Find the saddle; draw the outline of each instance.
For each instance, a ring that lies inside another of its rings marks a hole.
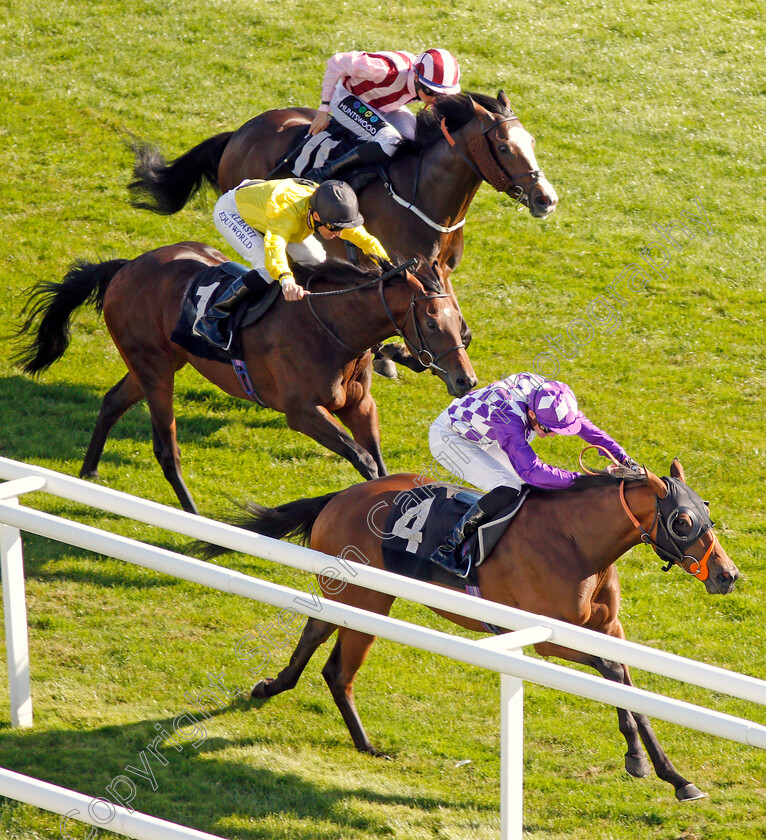
[[[262,273],[255,274],[249,267],[230,261],[218,265],[203,268],[191,278],[186,288],[179,317],[170,337],[172,341],[199,357],[228,363],[241,356],[240,331],[260,319],[270,308],[281,293],[281,285],[276,282],[269,282]],[[236,335],[229,352],[216,347],[191,331],[197,318],[215,305],[217,301],[234,282],[250,272],[247,285],[252,294],[230,315],[228,328]]]
[[[509,500],[508,487],[502,487],[485,495],[445,481],[405,490],[396,497],[386,520],[382,549],[384,569],[414,579],[459,588],[478,586],[477,568],[490,554],[521,507],[529,491],[526,486],[513,498]],[[431,562],[430,557],[468,509],[482,497],[487,503],[486,508],[491,510],[493,494],[502,495],[506,504],[463,543],[458,552],[467,576],[461,577]]]

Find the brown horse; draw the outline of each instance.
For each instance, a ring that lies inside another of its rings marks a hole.
[[[466,394],[477,381],[460,336],[460,319],[441,283],[437,267],[383,274],[380,268],[360,269],[342,261],[330,260],[317,266],[294,266],[297,281],[313,292],[298,302],[287,302],[280,296],[261,320],[241,331],[242,355],[260,403],[285,414],[289,427],[305,434],[348,460],[366,479],[388,474],[381,454],[377,407],[370,392],[371,372],[369,347],[389,336],[400,334],[415,355],[420,357],[444,380],[451,395]],[[227,261],[222,253],[202,243],[185,242],[152,250],[133,260],[75,264],[61,283],[43,283],[35,287],[28,304],[29,314],[19,333],[34,333],[34,339],[16,357],[27,373],[38,374],[62,356],[69,343],[69,319],[75,309],[88,301],[103,313],[110,334],[130,372],[105,395],[80,475],[94,478],[109,431],[126,410],[145,397],[149,405],[156,458],[185,511],[198,512],[181,476],[172,401],[175,373],[187,363],[231,396],[249,397],[231,364],[205,359],[188,352],[170,340],[188,284],[201,270]],[[333,415],[349,427],[351,437]]]
[[[507,95],[500,90],[497,99],[479,93],[440,98],[432,110],[418,113],[415,141],[406,143],[387,169],[390,188],[378,174],[357,192],[366,227],[387,249],[407,257],[421,255],[440,264],[447,289],[457,306],[449,275],[457,267],[463,252],[463,224],[471,201],[483,180],[527,207],[535,218],[545,218],[554,212],[559,198],[537,165],[533,139],[512,110]],[[179,211],[205,180],[225,193],[247,178],[288,177],[292,173],[285,161],[288,152],[304,135],[316,112],[305,107],[266,111],[235,130],[207,139],[169,164],[150,146],[138,146],[134,180],[131,185],[135,205],[168,215]],[[338,241],[326,244],[329,252],[341,257],[343,244]],[[468,346],[471,334],[464,328],[464,341]],[[424,369],[415,362],[413,369]]]
[[[478,568],[479,589],[484,598],[541,615],[545,615],[620,638],[625,636],[619,619],[620,589],[615,560],[643,540],[650,542],[658,553],[704,581],[708,593],[730,593],[740,573],[715,537],[703,501],[683,483],[682,467],[677,458],[671,466],[671,479],[661,479],[650,472],[641,475],[619,467],[614,474],[582,475],[570,489],[557,491],[531,490],[525,503],[488,558]],[[273,508],[251,505],[254,516],[237,519],[236,524],[273,537],[298,536],[317,550],[332,556],[349,556],[348,547],[375,568],[383,568],[381,537],[383,520],[371,529],[369,520],[376,510],[388,508],[397,496],[423,484],[423,477],[402,473],[317,498],[299,500]],[[322,672],[358,750],[379,755],[366,734],[354,704],[352,683],[375,638],[369,635],[310,617],[288,665],[276,678],[263,680],[253,688],[253,697],[267,698],[294,687],[314,651],[338,629],[338,639]],[[703,794],[678,773],[662,749],[646,716],[618,709],[619,728],[627,742],[626,772],[641,777],[651,772],[641,744],[642,740],[657,775],[673,785],[678,800],[698,799]],[[334,578],[322,589],[327,598],[385,615],[396,598],[351,584],[340,587]],[[632,686],[627,666],[549,643],[534,645],[542,656],[555,656],[594,667],[605,679]],[[478,621],[442,612],[448,619],[471,630],[487,631]]]

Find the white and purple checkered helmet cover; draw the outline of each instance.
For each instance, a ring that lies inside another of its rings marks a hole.
[[[582,414],[579,410],[576,398],[570,387],[564,383],[554,380],[548,380],[541,384],[531,396],[530,406],[535,413],[538,423],[558,434],[567,435],[574,435],[580,431]]]

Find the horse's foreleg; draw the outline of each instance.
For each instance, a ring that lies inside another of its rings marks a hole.
[[[359,402],[336,411],[337,416],[351,432],[355,441],[371,454],[377,466],[378,477],[387,476],[388,472],[382,457],[380,441],[380,430],[377,406],[368,388]]]
[[[129,372],[123,379],[109,390],[103,399],[91,440],[80,471],[80,478],[98,478],[97,468],[108,436],[114,425],[127,410],[144,397],[143,388],[133,373]]]
[[[657,776],[674,787],[676,798],[681,802],[700,798],[705,795],[677,771],[660,744],[646,715],[628,711],[623,709],[617,709],[620,731],[626,739],[628,746],[625,763],[627,772],[639,778],[648,775],[649,767],[639,742],[643,742]],[[628,667],[615,662],[598,658],[592,664],[605,678],[626,685],[633,686]]]
[[[351,437],[323,406],[313,405],[302,405],[294,409],[289,408],[285,410],[285,415],[290,428],[302,432],[330,450],[343,457],[367,480],[378,478],[378,466],[373,455],[357,443]]]
[[[251,693],[252,698],[268,698],[287,690],[294,688],[310,659],[320,645],[324,643],[336,629],[335,625],[313,618],[309,618],[305,626],[298,643],[287,665],[276,678],[265,678],[255,685]]]

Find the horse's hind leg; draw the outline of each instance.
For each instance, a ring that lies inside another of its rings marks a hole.
[[[336,704],[347,726],[357,750],[376,756],[388,757],[372,745],[360,719],[354,703],[353,681],[376,637],[345,628],[339,628],[337,642],[322,672]]]
[[[704,794],[677,771],[660,744],[646,715],[628,711],[623,709],[617,709],[620,729],[628,745],[625,763],[626,771],[632,775],[640,777],[648,775],[649,768],[639,741],[643,742],[657,776],[674,787],[676,797],[680,802],[702,798]],[[628,667],[608,660],[598,659],[591,664],[607,679],[626,685],[633,685]]]
[[[197,514],[198,510],[182,478],[180,463],[180,452],[177,444],[175,419],[172,405],[173,393],[173,376],[172,371],[169,380],[160,382],[152,387],[145,383],[146,398],[150,408],[155,456],[167,480],[175,492],[183,509],[188,512]]]
[[[129,372],[125,377],[108,391],[103,400],[92,436],[80,473],[80,477],[87,478],[98,478],[97,468],[108,436],[114,425],[127,410],[144,397],[143,388],[133,373]]]
[[[252,698],[268,698],[295,687],[302,673],[312,656],[320,645],[324,643],[336,629],[335,625],[313,618],[309,618],[288,664],[279,674],[276,678],[266,678],[262,680],[253,687],[251,694]]]

